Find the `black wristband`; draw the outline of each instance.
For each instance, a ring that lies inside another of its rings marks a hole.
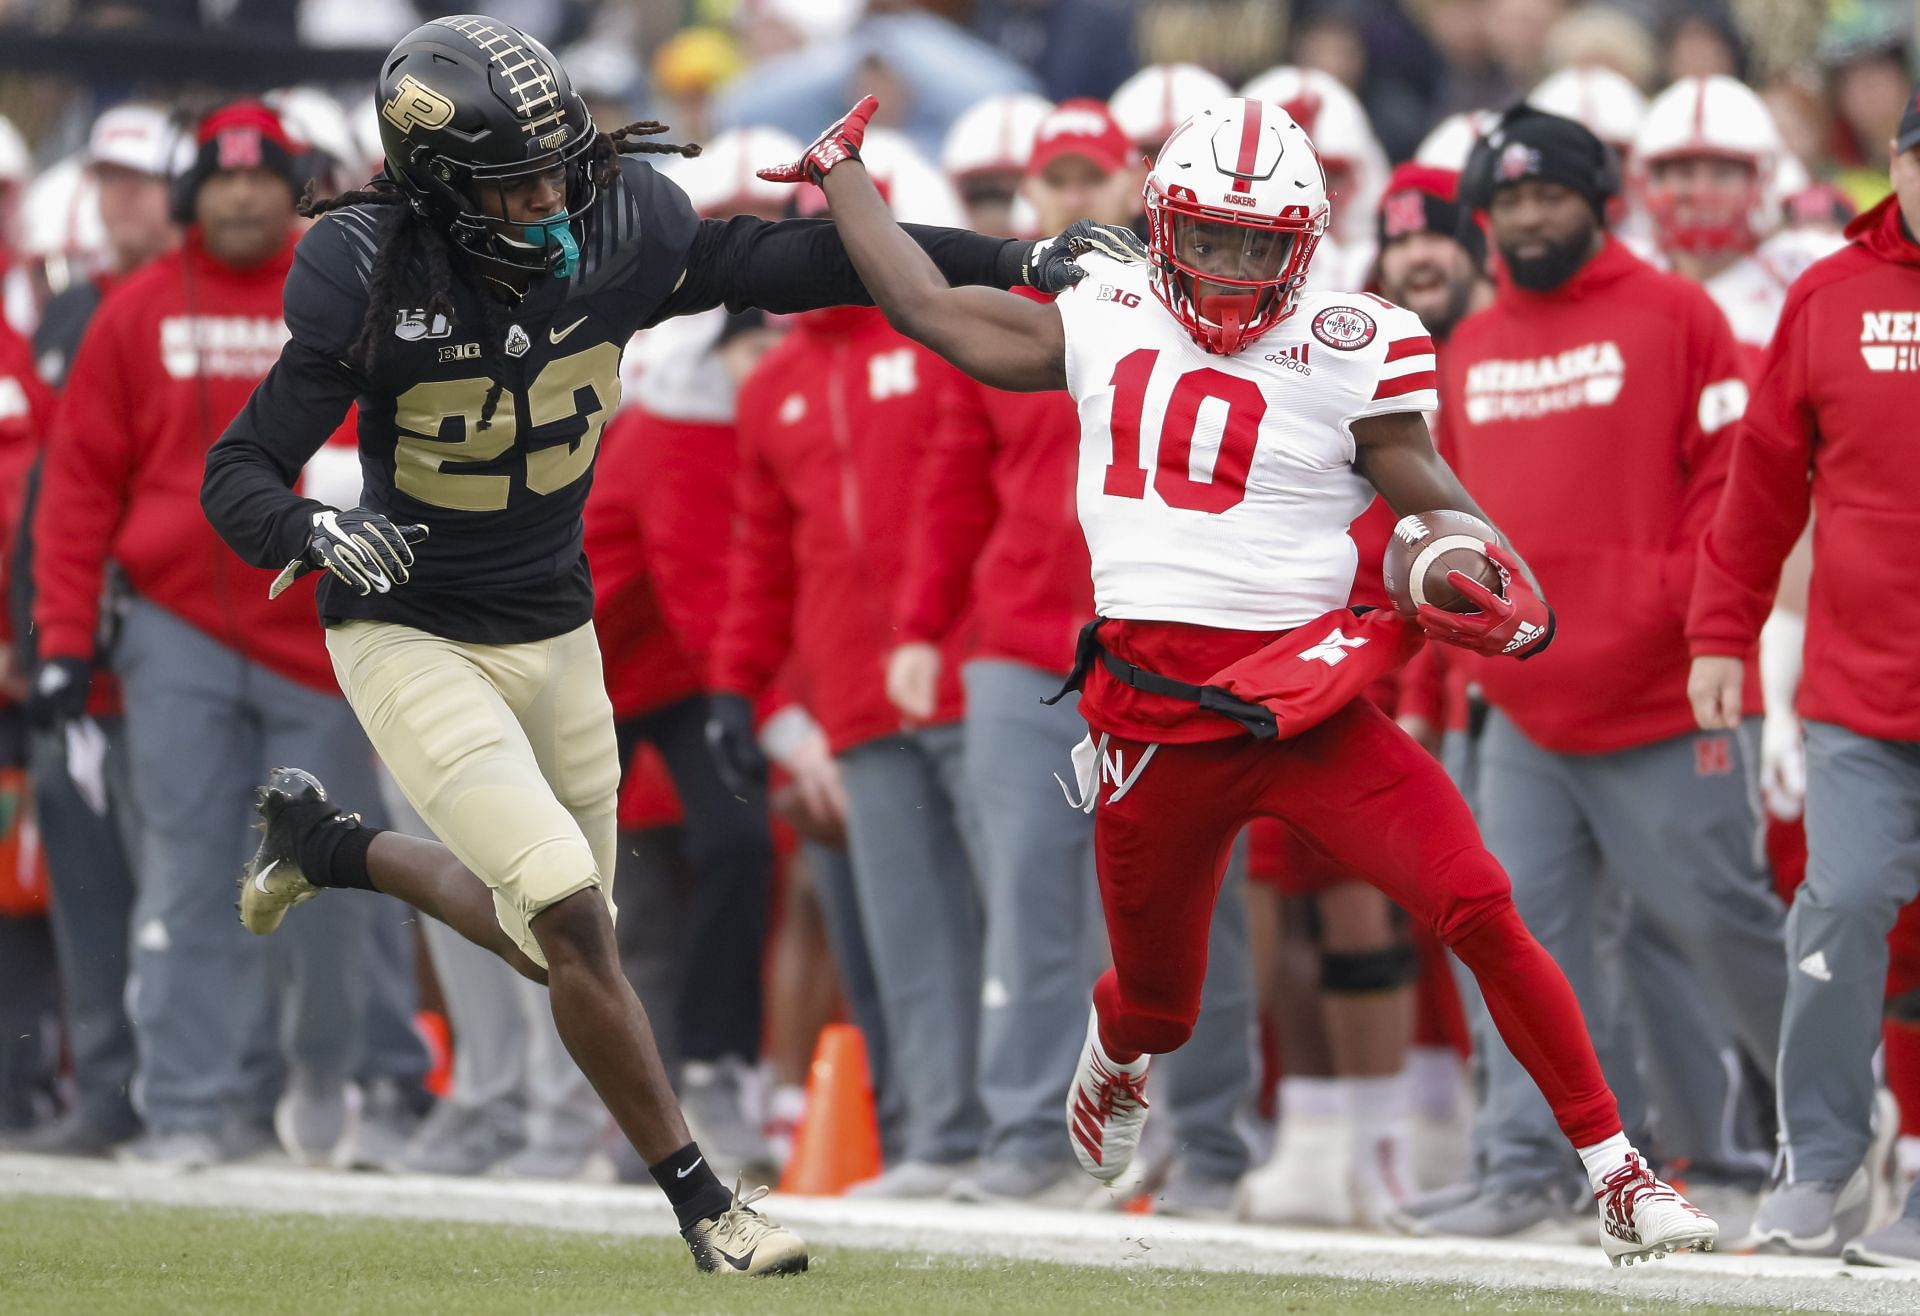
[[[1021,240],[1007,240],[996,255],[993,268],[994,286],[1005,289],[1011,289],[1030,286],[1026,267],[1037,242]]]

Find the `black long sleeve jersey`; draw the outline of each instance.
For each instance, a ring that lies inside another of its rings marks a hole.
[[[567,279],[537,278],[519,303],[482,308],[487,292],[455,262],[451,317],[428,315],[425,270],[396,269],[395,321],[370,373],[344,361],[365,317],[381,214],[365,205],[330,212],[301,239],[286,286],[283,309],[290,336],[277,362],[209,453],[202,491],[204,513],[228,544],[255,566],[276,568],[305,553],[317,502],[291,492],[299,472],[356,403],[363,504],[402,524],[427,524],[410,584],[362,598],[328,577],[317,594],[324,624],[363,617],[403,624],[457,641],[502,644],[543,639],[577,627],[592,616],[592,585],[583,549],[582,515],[601,431],[618,403],[618,368],[623,348],[638,328],[719,305],[787,312],[870,301],[831,222],[818,220],[699,219],[680,190],[642,160],[626,159],[618,186],[604,193],[583,220],[579,269]],[[1031,244],[948,229],[908,227],[952,283],[1011,287]],[[490,382],[482,356],[489,311],[504,337],[494,345],[504,388],[489,426],[478,425]]]

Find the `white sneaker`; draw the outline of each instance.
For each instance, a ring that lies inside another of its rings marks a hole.
[[[1273,1157],[1242,1179],[1236,1211],[1243,1219],[1270,1223],[1341,1227],[1353,1225],[1357,1213],[1353,1188],[1352,1121],[1342,1116],[1300,1114],[1288,1116],[1283,1111]]]
[[[1093,1177],[1110,1185],[1125,1173],[1137,1150],[1149,1107],[1143,1091],[1151,1057],[1144,1054],[1124,1066],[1110,1059],[1099,1042],[1097,1010],[1091,1010],[1088,1032],[1065,1109],[1072,1150],[1083,1169]]]
[[[1362,1227],[1385,1231],[1389,1218],[1417,1194],[1419,1187],[1412,1147],[1411,1121],[1401,1121],[1367,1134],[1355,1131],[1352,1155],[1352,1193],[1355,1212]]]
[[[1645,1257],[1661,1257],[1672,1251],[1691,1249],[1712,1250],[1720,1231],[1716,1223],[1652,1173],[1636,1153],[1629,1152],[1621,1165],[1604,1179],[1602,1189],[1595,1193],[1601,1213],[1603,1249],[1615,1266]]]

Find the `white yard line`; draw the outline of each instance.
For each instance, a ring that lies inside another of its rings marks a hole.
[[[1431,1281],[1491,1288],[1556,1287],[1601,1292],[1627,1300],[1708,1301],[1792,1310],[1913,1316],[1920,1308],[1920,1272],[1845,1267],[1832,1261],[1712,1254],[1679,1256],[1618,1271],[1609,1266],[1598,1247],[1537,1243],[1487,1244],[1342,1232],[1293,1230],[1123,1214],[778,1196],[766,1208],[819,1244],[1127,1267],[1147,1266],[1312,1275],[1402,1282]],[[0,1155],[0,1196],[44,1194],[124,1202],[345,1216],[512,1224],[641,1237],[671,1236],[674,1222],[661,1197],[650,1189],[505,1180],[347,1174],[274,1165],[230,1166],[188,1173],[91,1161]]]

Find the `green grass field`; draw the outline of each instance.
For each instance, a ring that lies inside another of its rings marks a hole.
[[[1496,1313],[1736,1313],[1751,1308],[1624,1301],[1617,1295],[1436,1285],[1392,1285],[1306,1277],[1205,1273],[1143,1267],[1124,1270],[841,1248],[817,1248],[808,1276],[749,1282],[696,1274],[678,1241],[618,1239],[554,1231],[393,1220],[362,1220],[143,1206],[43,1197],[0,1198],[0,1312],[53,1316],[363,1313],[766,1313],[770,1316],[915,1316],[919,1313],[1260,1313]]]

